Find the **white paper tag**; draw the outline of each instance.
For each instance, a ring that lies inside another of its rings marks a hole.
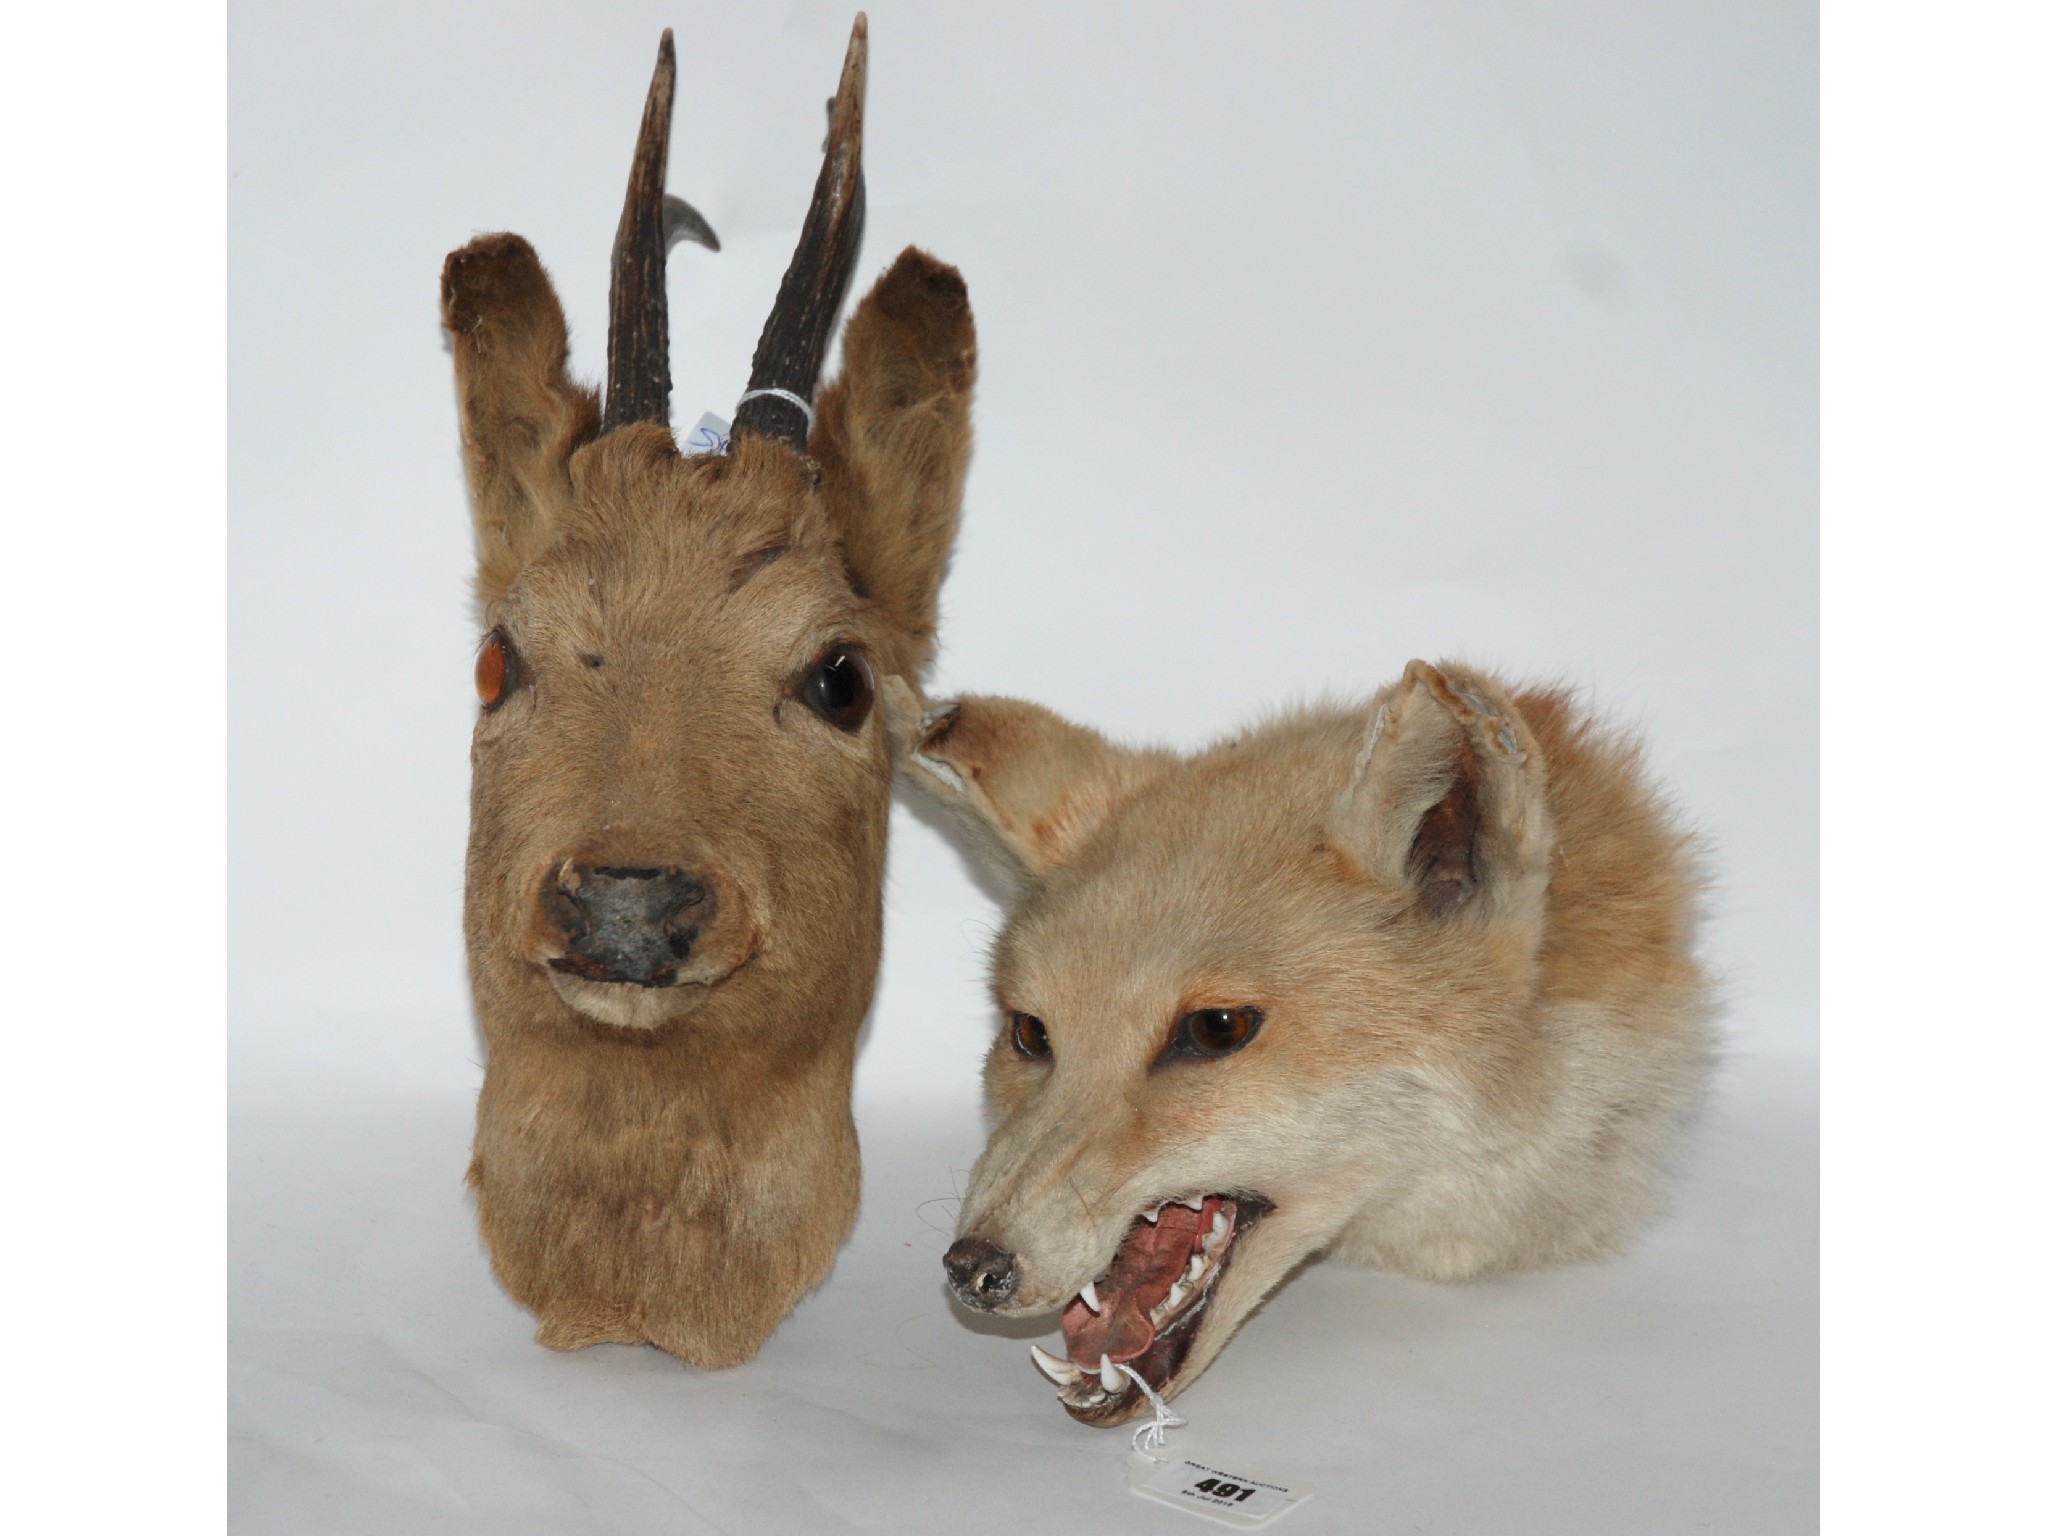
[[[686,455],[709,454],[723,454],[729,451],[729,422],[710,412],[704,412],[693,430],[681,445],[681,452]]]
[[[1248,1476],[1185,1457],[1157,1462],[1141,1454],[1129,1456],[1131,1492],[1240,1530],[1262,1529],[1310,1496],[1307,1491]]]

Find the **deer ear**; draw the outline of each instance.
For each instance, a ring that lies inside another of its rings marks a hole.
[[[452,342],[463,447],[478,545],[478,593],[487,604],[502,596],[524,565],[549,541],[571,494],[567,460],[576,448],[596,435],[599,419],[596,395],[568,378],[566,323],[552,285],[529,243],[515,234],[483,235],[447,257],[442,274],[442,312]]]
[[[1413,661],[1375,708],[1351,781],[1332,806],[1330,839],[1379,884],[1410,893],[1419,912],[1434,920],[1467,910],[1490,916],[1540,911],[1552,843],[1540,748],[1503,688],[1478,674]]]
[[[958,271],[908,247],[861,302],[844,329],[842,374],[820,397],[809,452],[820,468],[822,494],[837,523],[855,589],[878,606],[891,632],[885,641],[884,670],[912,679],[921,676],[933,653],[939,584],[954,541],[970,447],[969,403],[976,373],[976,338],[965,285]]]
[[[1108,819],[1117,806],[1173,759],[1167,752],[1128,750],[1035,704],[1003,698],[970,696],[920,709],[910,688],[898,677],[883,683],[898,766],[903,775],[950,812],[999,871],[1027,881],[1064,861]]]

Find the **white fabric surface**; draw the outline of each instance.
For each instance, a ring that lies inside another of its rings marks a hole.
[[[745,1368],[704,1374],[648,1348],[608,1346],[560,1356],[531,1343],[532,1322],[492,1283],[463,1188],[471,1107],[457,1095],[302,1113],[242,1113],[231,1122],[229,1487],[232,1528],[252,1532],[696,1532],[1186,1531],[1215,1528],[1125,1492],[1127,1432],[1087,1430],[1069,1421],[1029,1362],[1025,1339],[1052,1334],[968,1319],[944,1297],[938,1258],[950,1239],[953,1195],[982,1142],[969,1109],[864,1103],[865,1210],[834,1274]],[[1280,1525],[1288,1532],[1630,1533],[1811,1531],[1817,1519],[1817,1072],[1810,1058],[1731,1060],[1666,1218],[1619,1260],[1493,1283],[1442,1288],[1326,1265],[1309,1268],[1270,1301],[1177,1406],[1192,1422],[1170,1442],[1313,1491]]]
[[[870,215],[856,294],[911,240],[962,266],[974,295],[983,361],[967,512],[946,587],[937,691],[1016,692],[1126,738],[1195,746],[1288,699],[1366,694],[1413,656],[1456,656],[1585,683],[1605,713],[1645,728],[1652,766],[1713,843],[1718,892],[1704,936],[1740,1050],[1671,1218],[1617,1263],[1454,1290],[1320,1267],[1276,1296],[1184,1400],[1188,1445],[1315,1490],[1284,1531],[1806,1531],[1815,1521],[1815,1066],[1816,1019],[1814,13],[1796,0],[1504,6],[1139,4],[1081,9],[874,0],[868,136]],[[892,825],[886,962],[857,1076],[867,1209],[834,1277],[743,1370],[707,1377],[645,1349],[549,1355],[489,1277],[461,1185],[479,1050],[466,1009],[459,914],[475,615],[464,598],[473,561],[434,281],[444,253],[485,228],[533,238],[562,293],[580,377],[602,372],[606,257],[655,37],[675,25],[682,65],[670,186],[706,211],[726,245],[671,262],[675,419],[730,408],[796,231],[852,6],[377,0],[328,8],[247,0],[230,26],[231,1103],[230,1506],[238,1531],[1202,1530],[1123,1491],[1124,1436],[1072,1425],[1015,1340],[956,1316],[939,1287],[953,1191],[981,1145],[971,1081],[990,1029],[982,954],[999,916],[952,846],[903,805]]]

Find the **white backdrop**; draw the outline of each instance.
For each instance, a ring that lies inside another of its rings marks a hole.
[[[1284,700],[1368,691],[1417,654],[1582,681],[1605,710],[1648,731],[1653,763],[1718,849],[1715,918],[1706,934],[1738,1050],[1811,1055],[1816,1041],[1815,39],[1804,4],[1369,1],[1334,5],[925,6],[874,0],[867,142],[869,217],[856,294],[905,243],[919,242],[965,271],[982,337],[977,449],[961,540],[946,587],[937,689],[1022,693],[1116,734],[1191,746]],[[807,199],[850,6],[359,2],[343,8],[241,3],[230,20],[230,1091],[242,1106],[310,1095],[448,1092],[480,1078],[458,932],[474,633],[468,527],[435,284],[442,255],[478,231],[511,227],[532,239],[558,282],[585,377],[601,376],[607,251],[659,28],[676,27],[681,72],[669,185],[710,217],[726,249],[680,248],[670,263],[676,420],[731,408]],[[990,1027],[979,963],[998,916],[945,840],[899,805],[892,842],[884,976],[859,1067],[860,1099],[968,1100]]]
[[[1181,1404],[1191,1442],[1319,1490],[1290,1531],[1805,1532],[1815,1509],[1816,388],[1814,15],[1800,1],[1356,0],[1340,5],[928,6],[872,4],[867,240],[855,291],[913,240],[965,271],[981,328],[980,433],[934,687],[1020,693],[1128,737],[1192,746],[1284,701],[1365,693],[1419,654],[1580,681],[1609,714],[1646,730],[1652,763],[1718,850],[1709,956],[1724,978],[1734,1059],[1671,1213],[1618,1262],[1453,1289],[1317,1265],[1275,1297]],[[677,29],[680,77],[670,184],[709,216],[726,246],[670,259],[676,420],[731,408],[807,200],[851,11],[847,4],[267,2],[240,4],[229,23],[230,953],[228,1480],[231,1523],[248,1531],[956,1530],[962,1509],[1020,1511],[1018,1530],[1169,1531],[1178,1518],[1122,1496],[1122,1439],[1069,1424],[1023,1356],[1022,1328],[963,1319],[938,1284],[953,1189],[980,1144],[974,1076],[991,1027],[980,964],[999,917],[951,846],[909,807],[895,812],[883,978],[858,1069],[865,1207],[833,1278],[739,1371],[694,1373],[644,1348],[550,1355],[490,1277],[459,1180],[479,1065],[459,931],[475,621],[451,379],[435,306],[442,255],[484,229],[526,233],[556,276],[585,376],[601,373],[607,252],[659,29]]]

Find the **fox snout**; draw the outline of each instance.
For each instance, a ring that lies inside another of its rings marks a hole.
[[[957,1240],[947,1251],[943,1261],[951,1291],[962,1304],[977,1310],[993,1311],[1015,1293],[1020,1279],[1015,1257],[1007,1250],[983,1238],[968,1237]]]
[[[706,884],[676,868],[631,868],[567,863],[545,884],[540,896],[541,916],[558,934],[563,953],[547,962],[553,969],[591,981],[659,987],[674,985],[704,926],[714,917],[716,905]]]

